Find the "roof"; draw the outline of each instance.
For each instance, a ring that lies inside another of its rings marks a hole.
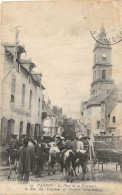
[[[28,60],[22,59],[19,60],[21,64],[30,64],[34,67],[33,68],[37,66],[30,60],[32,59],[26,59]]]
[[[4,45],[5,50],[9,52],[13,55],[14,55],[15,49],[15,44],[4,43],[3,45]],[[24,46],[18,45],[17,48],[17,52],[21,53],[25,53],[26,52]]]
[[[119,89],[115,88],[113,90],[106,99],[105,101],[106,105],[106,115],[109,115],[113,110],[116,106],[118,101],[118,90]]]
[[[35,73],[30,73],[26,67],[25,68],[24,64],[30,64],[34,67],[33,68],[37,66],[30,60],[32,59],[26,59],[28,60],[24,59],[19,59],[19,60],[17,58],[17,61],[19,61],[23,68],[29,73],[27,74],[30,74],[31,75],[33,80],[37,85],[43,89],[45,89],[43,85],[41,83],[39,78],[41,74]],[[15,49],[15,44],[5,43],[3,45],[6,51],[10,52],[13,56],[14,55]],[[17,51],[19,54],[24,53],[26,52],[24,46],[18,45],[17,47]]]
[[[88,105],[86,106],[89,107],[97,105],[101,105],[101,104],[107,97],[108,96],[110,95],[105,92],[95,97],[94,98],[87,101]]]
[[[106,47],[111,49],[111,46],[109,40],[107,39],[105,29],[103,25],[101,26],[103,27],[101,27],[98,39],[98,42],[97,40],[94,48],[94,49],[98,47]],[[101,45],[101,43],[102,43],[102,44]]]
[[[45,109],[47,111],[47,115],[50,116],[54,115],[53,114],[51,106],[48,104],[43,100],[44,107],[44,111]]]

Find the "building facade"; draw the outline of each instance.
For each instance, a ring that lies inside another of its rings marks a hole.
[[[122,113],[121,104],[121,95],[122,91],[120,87],[119,87],[114,84],[114,80],[112,78],[112,69],[111,56],[112,48],[106,36],[106,33],[104,28],[102,25],[100,32],[98,41],[95,44],[93,51],[93,81],[91,84],[90,98],[86,101],[81,103],[80,113],[81,115],[81,122],[83,125],[83,129],[87,134],[96,135],[120,135],[122,131],[122,128],[120,122]]]
[[[44,135],[47,136],[61,135],[61,134],[63,130],[63,118],[62,109],[57,106],[53,106],[52,107],[51,102],[48,98],[47,102],[45,97],[45,100],[43,100],[43,105],[42,103],[43,111],[42,113],[45,113],[45,116],[43,120],[43,127]]]
[[[23,46],[17,45],[17,46],[8,44],[4,44],[4,52],[3,69],[3,73],[1,87],[1,95],[2,93],[1,102],[1,136],[0,134],[1,139],[1,143],[4,144],[10,139],[10,134],[17,134],[19,139],[21,139],[21,134],[26,134],[27,137],[36,135],[37,133],[38,135],[41,130],[42,106],[43,92],[44,88],[42,84],[41,83],[41,74],[38,74],[34,73],[33,68],[35,68],[35,64],[31,61],[31,59],[26,60],[22,60],[21,58],[21,54],[25,52],[25,50]],[[15,53],[15,49],[16,51],[16,56]]]

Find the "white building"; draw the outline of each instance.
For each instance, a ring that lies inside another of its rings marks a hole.
[[[1,93],[2,94],[1,101],[1,133],[0,137],[1,137],[2,144],[6,143],[10,138],[10,134],[17,134],[20,139],[22,134],[26,134],[26,136],[33,136],[39,134],[42,129],[41,128],[42,108],[43,90],[44,88],[41,83],[41,74],[36,74],[32,71],[35,66],[35,64],[30,60],[32,59],[26,60],[22,60],[21,58],[21,54],[25,52],[25,50],[23,46],[18,45],[16,49],[15,45],[5,44],[4,45],[2,71]],[[17,53],[16,50],[17,49]],[[16,51],[16,55],[15,54]]]

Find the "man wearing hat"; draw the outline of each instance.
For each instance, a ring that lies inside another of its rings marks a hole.
[[[92,139],[88,136],[84,136],[83,145],[84,143],[84,148],[86,151],[87,153],[89,150],[89,140]]]
[[[19,149],[19,140],[17,139],[17,135],[15,133],[13,140],[14,138],[14,147],[15,149]]]
[[[65,145],[65,149],[68,150],[70,149],[75,152],[77,149],[77,142],[76,141],[72,136],[71,139],[67,141]]]
[[[21,135],[20,144],[18,145],[23,146],[25,144],[23,142],[26,137],[26,135],[24,134]]]
[[[44,154],[44,143],[43,145],[41,136],[38,136],[37,139],[37,143],[34,147],[35,162],[35,165],[36,169],[35,167],[36,171],[35,169],[36,175],[36,177],[40,177],[43,178],[42,172],[43,170],[43,166],[44,158],[43,160]]]
[[[8,144],[10,150],[14,148],[14,134],[11,134],[10,136],[10,140]]]
[[[81,134],[78,138],[77,145],[77,150],[84,150],[84,146],[83,141],[84,138]]]
[[[28,140],[26,137],[23,141],[23,145],[24,144],[21,148],[20,146],[19,153],[19,174],[18,178],[19,180],[25,182],[23,183],[27,183],[29,180],[29,173],[31,170],[31,159],[32,155],[34,155],[33,151],[29,148],[31,147],[28,147]]]

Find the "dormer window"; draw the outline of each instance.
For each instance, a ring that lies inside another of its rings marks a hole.
[[[102,56],[102,61],[106,61],[106,53],[103,53]]]

